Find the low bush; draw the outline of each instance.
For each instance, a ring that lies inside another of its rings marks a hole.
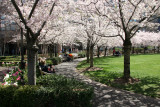
[[[80,107],[89,107],[91,105],[90,102],[91,99],[93,95],[93,88],[89,86],[88,87],[85,83],[79,82],[74,79],[70,79],[62,76],[52,75],[46,75],[41,77],[37,80],[37,84],[46,87],[54,88],[55,92],[55,104],[59,107]]]
[[[0,60],[6,59],[6,56],[0,56]]]
[[[11,86],[13,85],[8,86],[0,85],[0,106],[3,107],[12,107],[14,104],[13,97],[14,99],[14,93],[18,88],[15,86]]]
[[[59,65],[57,64],[61,63],[61,58],[59,57],[55,57],[53,58],[46,59],[49,60],[51,60],[53,66],[54,65]],[[50,61],[48,61],[48,62],[49,62]]]
[[[80,58],[84,58],[86,55],[86,53],[84,52],[79,52],[78,55]]]
[[[1,85],[0,88],[0,101],[1,107],[10,107],[14,106],[23,107],[91,107],[91,105],[90,101],[93,95],[93,88],[84,84],[73,79],[68,79],[62,76],[52,75],[44,75],[46,76],[41,76],[41,77],[37,79],[37,85],[35,86],[23,85],[25,86],[5,86]]]

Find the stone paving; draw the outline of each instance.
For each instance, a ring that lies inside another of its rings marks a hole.
[[[76,67],[79,62],[85,59],[83,58],[79,59],[76,59],[72,62],[65,62],[56,66],[56,74],[61,75],[63,75],[67,77],[74,78],[80,81],[82,81],[89,85],[94,87],[94,93],[95,93],[94,97],[92,101],[93,105],[93,107],[160,107],[160,99],[156,99],[152,98],[137,94],[123,90],[119,89],[112,88],[98,82],[96,82],[88,78],[77,72],[74,71],[76,71]]]

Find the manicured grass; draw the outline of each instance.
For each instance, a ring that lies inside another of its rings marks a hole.
[[[160,98],[160,56],[159,54],[156,54],[152,55],[132,55],[131,58],[131,75],[133,78],[137,78],[140,79],[140,82],[135,84],[121,85],[123,84],[116,84],[112,82],[115,78],[118,78],[123,76],[123,56],[121,57],[111,57],[113,56],[107,57],[95,58],[94,61],[94,65],[97,67],[103,68],[103,70],[95,71],[88,71],[84,73],[86,75],[95,80],[113,87],[119,88],[131,91],[145,95],[153,97]],[[82,68],[89,67],[89,64],[84,63],[87,61],[82,61],[77,67],[78,69]]]

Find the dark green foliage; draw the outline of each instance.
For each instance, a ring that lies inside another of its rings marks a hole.
[[[17,107],[26,107],[26,106],[30,107],[34,107],[34,105],[38,105],[39,103],[37,102],[39,102],[38,98],[41,97],[36,95],[37,93],[38,87],[36,86],[22,86],[20,87],[15,91],[14,96],[14,102]]]
[[[59,65],[57,64],[61,63],[61,58],[59,57],[55,57],[53,58],[48,59],[46,60],[51,60],[53,66],[54,65]],[[46,61],[49,62],[51,61]]]
[[[18,88],[15,86],[4,86],[0,85],[0,107],[13,107],[14,101],[13,102],[14,93]]]
[[[55,104],[59,107],[87,107],[91,106],[90,101],[93,95],[93,88],[92,88],[88,86],[83,83],[77,81],[73,79],[69,79],[62,76],[52,75],[46,75],[41,77],[37,80],[37,84],[46,87],[54,88],[55,94]]]
[[[80,58],[84,58],[86,55],[86,53],[84,52],[79,52],[78,55]]]
[[[92,88],[88,86],[83,83],[77,81],[73,79],[68,79],[62,76],[52,75],[46,75],[39,78],[38,78],[37,82],[37,86],[31,86],[27,85],[21,86],[0,86],[0,107],[45,107],[89,107],[91,106],[90,101],[92,99],[93,93],[93,88]]]
[[[41,76],[40,70],[40,66],[38,64],[36,67],[36,77],[39,78],[37,77]]]
[[[6,56],[2,56],[1,55],[0,60],[2,60],[6,59]]]

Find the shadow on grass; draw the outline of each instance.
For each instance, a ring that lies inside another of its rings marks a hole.
[[[120,77],[123,75],[121,73],[115,72],[107,72],[103,70],[99,70],[97,71],[89,71],[85,72],[85,75],[87,75],[92,79],[98,82],[100,82],[104,84],[111,85],[111,84],[115,77],[116,78]]]
[[[133,91],[133,92],[142,94],[148,96],[154,97],[156,98],[160,98],[160,78],[152,77],[148,77],[150,76],[141,78],[139,83],[133,84],[124,85],[116,84],[111,84],[111,86],[118,88],[124,89],[129,91]]]
[[[84,65],[90,65],[85,61],[87,60],[83,61],[79,64],[78,63],[77,68],[83,68]]]
[[[94,58],[94,65],[109,65],[107,63],[112,59],[110,58],[115,58],[115,56],[109,56],[105,57],[101,57],[97,58],[98,57]],[[89,63],[85,62],[87,61],[85,60],[81,62],[77,65],[77,68],[89,67]],[[105,63],[105,64],[102,63],[106,62]]]
[[[101,70],[98,71],[89,71],[85,72],[85,75],[89,76],[92,79],[98,82],[100,82],[109,86],[126,90],[141,94],[148,96],[150,96],[156,98],[160,98],[160,78],[156,77],[149,77],[151,76],[140,78],[140,82],[139,83],[131,84],[119,84],[112,82],[117,78],[122,77],[123,74],[122,73],[114,72],[108,72]]]

